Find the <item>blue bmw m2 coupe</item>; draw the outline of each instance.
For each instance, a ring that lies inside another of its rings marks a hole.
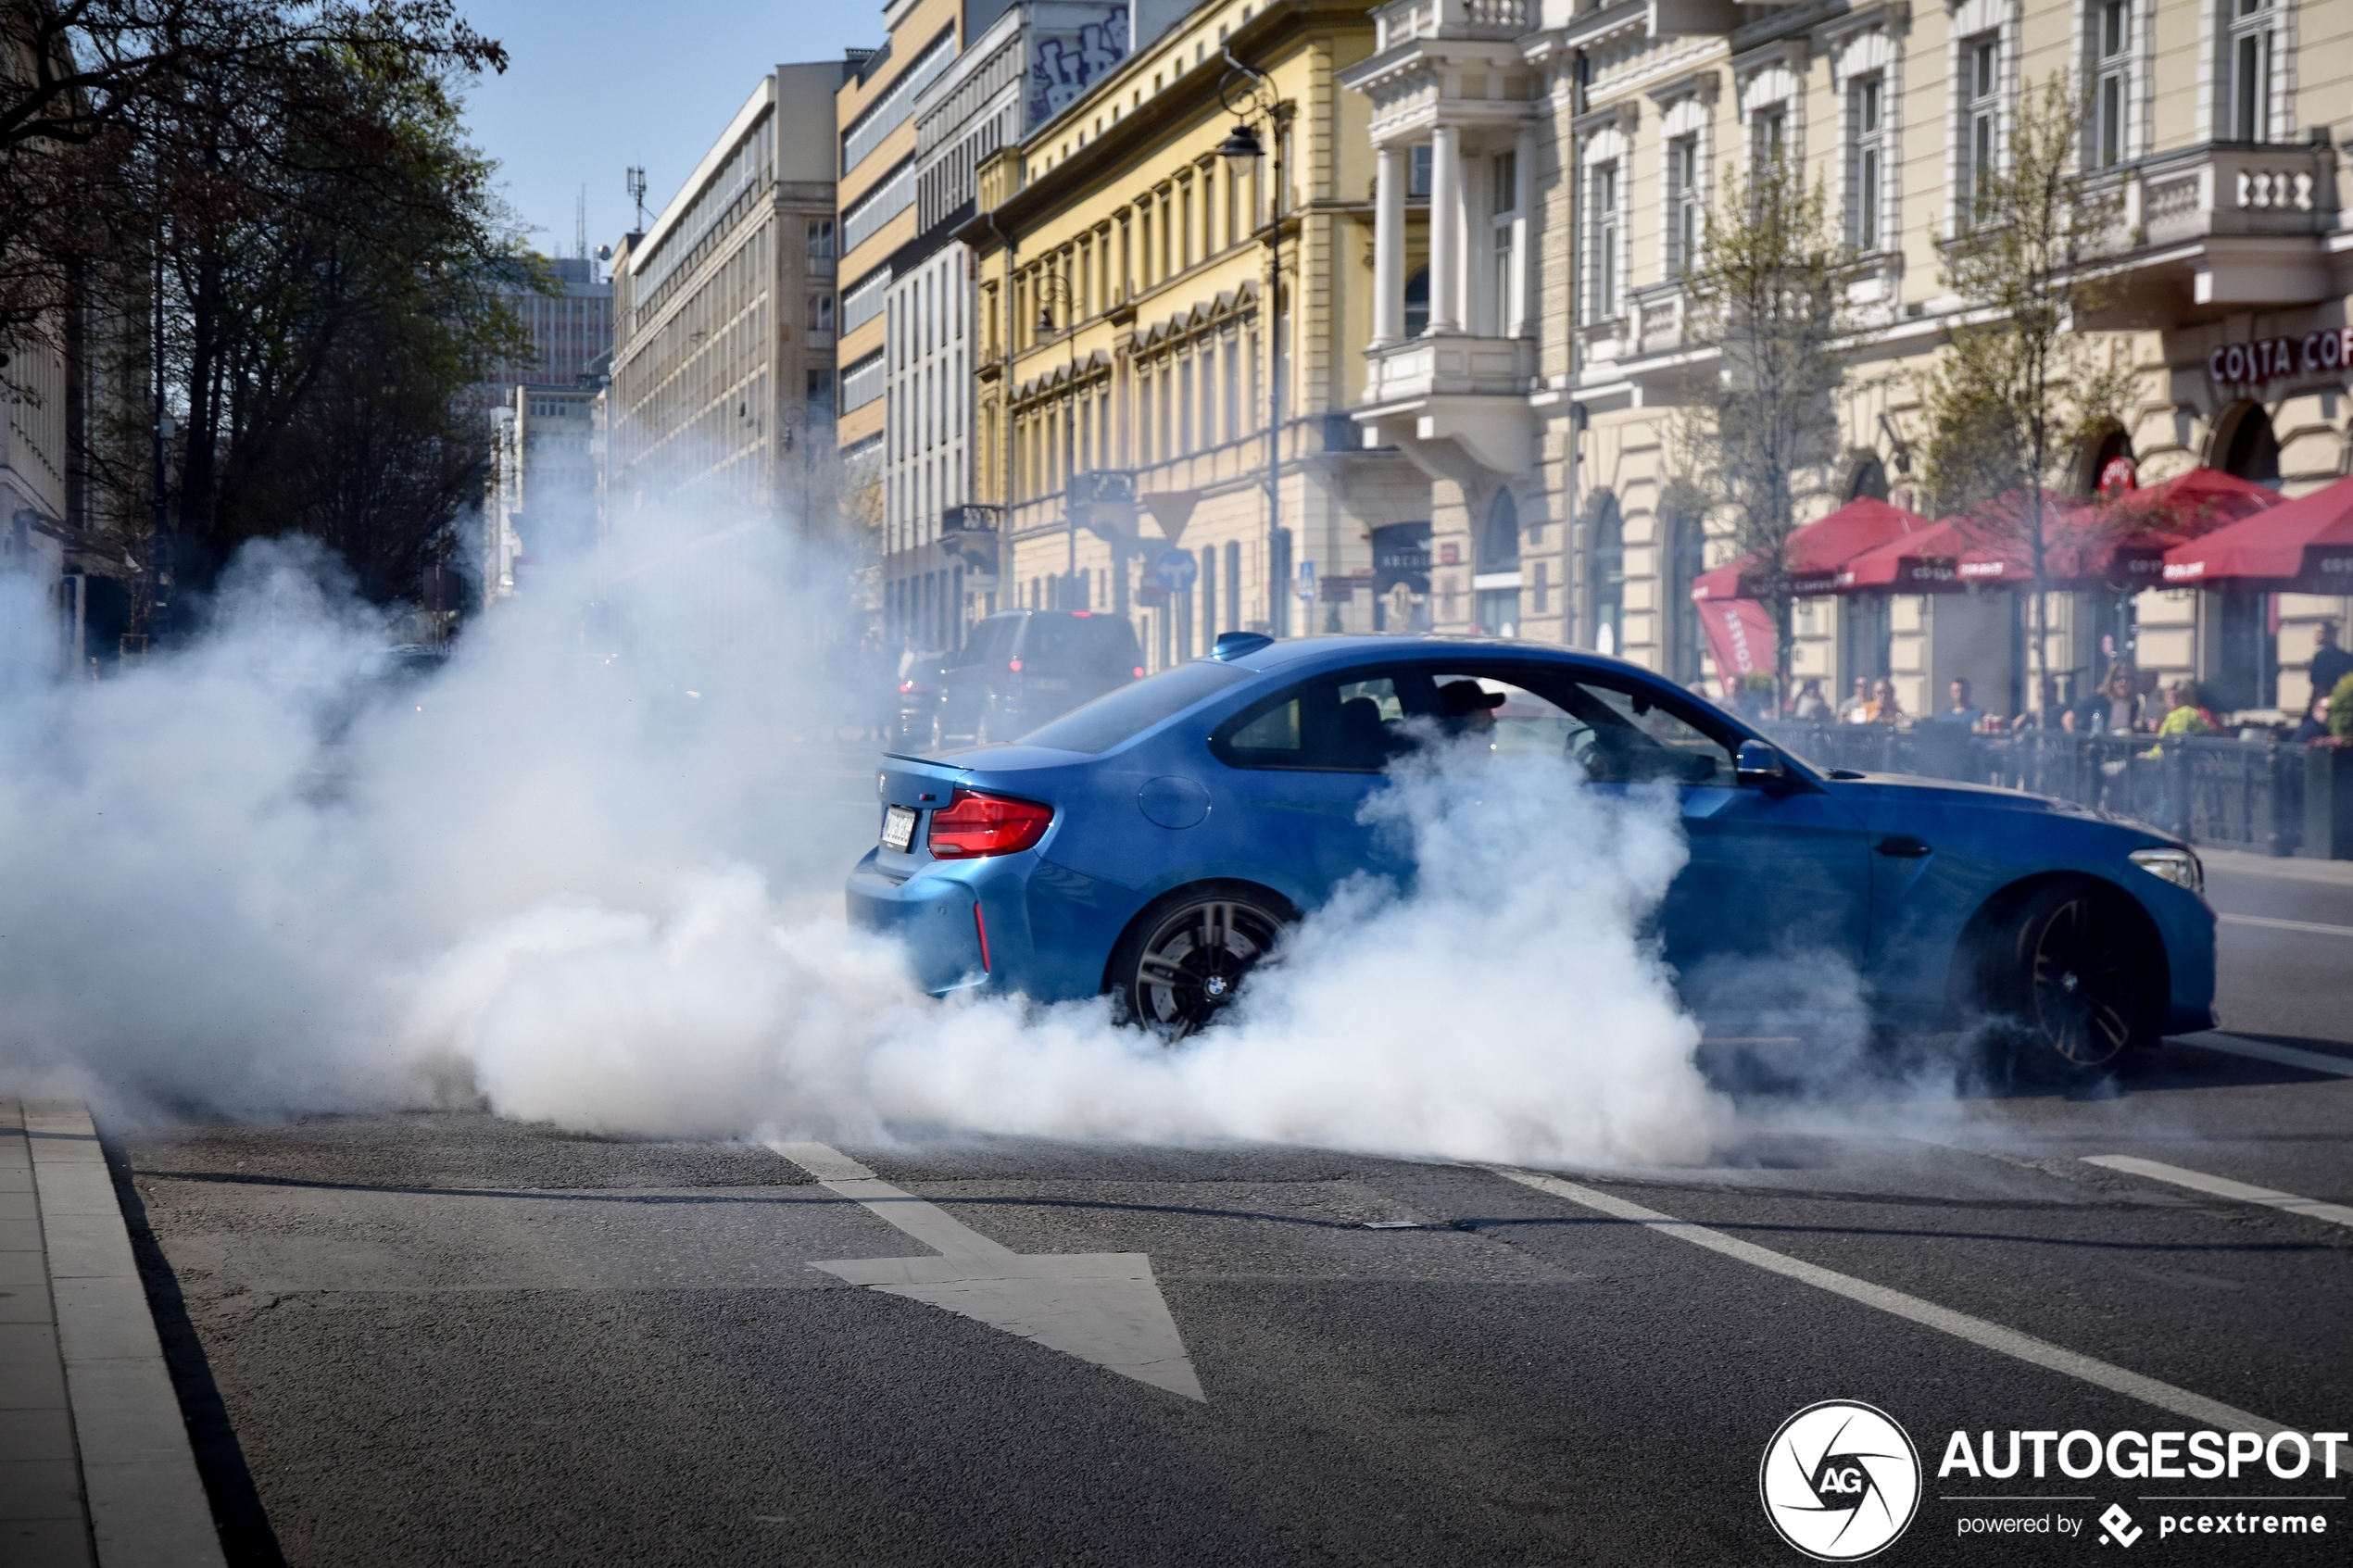
[[[1051,1001],[1111,992],[1132,1020],[1177,1036],[1208,1024],[1290,926],[1360,870],[1411,877],[1360,811],[1391,761],[1432,735],[1475,732],[1498,752],[1541,750],[1574,759],[1593,789],[1618,790],[1664,780],[1678,792],[1691,856],[1656,915],[1664,957],[1682,979],[1741,969],[1709,960],[1826,955],[1853,967],[1879,1025],[1925,1031],[1993,1020],[2017,1046],[2060,1072],[2095,1071],[2162,1035],[2212,1026],[2215,922],[2192,850],[2146,826],[2032,795],[1926,780],[1818,770],[1783,752],[1732,716],[1634,667],[1606,657],[1497,640],[1363,635],[1282,641],[1229,633],[1212,655],[1122,687],[1017,739],[935,757],[887,756],[880,770],[880,840],[849,874],[851,920],[905,939],[923,983],[937,993],[975,985]],[[1703,1018],[1721,997],[1692,997]]]

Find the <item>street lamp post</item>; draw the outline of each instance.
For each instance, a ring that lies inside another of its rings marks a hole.
[[[1221,104],[1239,120],[1218,151],[1233,170],[1267,157],[1256,132],[1252,116],[1265,118],[1274,137],[1273,184],[1267,236],[1270,260],[1265,311],[1269,345],[1269,412],[1266,483],[1268,513],[1269,627],[1278,637],[1288,631],[1288,558],[1277,547],[1282,535],[1279,505],[1281,411],[1283,382],[1280,238],[1285,207],[1283,130],[1290,112],[1265,73],[1241,64],[1227,50],[1224,56],[1231,69],[1219,87]],[[1274,569],[1278,561],[1286,568],[1279,575]]]
[[[1076,579],[1076,546],[1078,532],[1076,508],[1071,497],[1076,471],[1076,418],[1078,405],[1076,372],[1076,332],[1077,313],[1074,295],[1068,278],[1050,266],[1038,273],[1036,285],[1039,305],[1038,330],[1042,337],[1056,331],[1050,302],[1058,300],[1063,307],[1069,358],[1068,394],[1063,420],[1064,439],[1064,491],[1068,549],[1063,597],[1073,593]]]

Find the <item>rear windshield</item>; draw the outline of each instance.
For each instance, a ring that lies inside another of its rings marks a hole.
[[[1252,671],[1233,666],[1203,660],[1184,664],[1119,688],[1068,713],[1021,738],[1023,744],[1089,754],[1101,753],[1241,680],[1250,679]]]
[[[1139,661],[1133,633],[1126,618],[1117,616],[1040,613],[1031,616],[1020,656],[1026,664],[1057,671],[1126,675]]]
[[[963,649],[947,660],[950,668],[963,668],[982,664],[1002,663],[1011,659],[1014,637],[1023,618],[1017,614],[1005,614],[986,618],[975,625]]]

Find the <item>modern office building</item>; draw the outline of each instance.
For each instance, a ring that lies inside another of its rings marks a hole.
[[[484,383],[493,390],[492,401],[503,407],[513,384],[572,385],[586,372],[591,362],[610,348],[612,333],[612,283],[600,275],[597,259],[584,257],[544,258],[562,291],[550,295],[518,287],[501,294],[532,342],[532,358],[501,366]]]
[[[2323,350],[2347,321],[2353,260],[2339,148],[2353,132],[2353,0],[1962,0],[1955,5],[1592,4],[1582,0],[1396,0],[1377,9],[1378,47],[1343,74],[1379,150],[1366,395],[1355,415],[1372,442],[1400,446],[1428,478],[1436,623],[1606,648],[1688,682],[1715,674],[1689,590],[1727,552],[1717,516],[1670,513],[1680,418],[1697,379],[1718,373],[1718,351],[1690,330],[1681,273],[1726,167],[1760,157],[1793,157],[1822,186],[1853,258],[1845,287],[1856,327],[1840,408],[1847,449],[1818,506],[1871,494],[1923,505],[1918,459],[1929,434],[1918,389],[1968,305],[1945,282],[1943,249],[1966,222],[1977,169],[2003,159],[2032,93],[2056,75],[2087,104],[2081,171],[2117,201],[2118,221],[2097,256],[2108,303],[2081,325],[2135,370],[2126,408],[2072,456],[2077,495],[2116,458],[2131,459],[2145,484],[2204,464],[2298,494],[2346,472],[2353,427],[2346,366]],[[2224,708],[2298,707],[2316,619],[2346,608],[2336,597],[2156,589],[2133,594],[2054,596],[2047,664],[2078,692],[2109,657],[2201,678]],[[2002,592],[1830,597],[1801,603],[1794,634],[1798,672],[1830,682],[1888,674],[1917,714],[1957,675],[2027,706],[2024,594]]]
[[[1362,399],[1372,295],[1364,267],[1372,243],[1369,104],[1339,89],[1336,73],[1373,53],[1375,33],[1365,7],[1320,0],[1224,0],[1197,6],[1119,64],[1060,116],[981,166],[977,215],[958,235],[973,249],[977,287],[977,430],[981,499],[1006,507],[1000,603],[1132,615],[1152,667],[1194,656],[1220,631],[1258,626],[1278,633],[1370,630],[1413,617],[1429,507],[1427,480],[1395,450],[1365,450],[1347,415]],[[1259,156],[1238,157],[1237,122],[1249,126]]]
[[[687,507],[706,517],[772,516],[806,526],[829,525],[833,505],[837,232],[833,104],[845,67],[831,61],[780,66],[762,78],[685,183],[644,232],[628,236],[614,257],[606,526],[618,533],[633,513],[649,507]]]

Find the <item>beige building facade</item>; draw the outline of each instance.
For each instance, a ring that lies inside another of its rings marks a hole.
[[[688,180],[644,233],[629,235],[615,256],[605,527],[619,532],[635,510],[666,503],[804,522],[833,506],[837,220],[832,165],[833,98],[844,69],[838,61],[779,66],[761,81]]]
[[[1400,446],[1429,479],[1434,622],[1608,649],[1689,683],[1715,677],[1688,588],[1726,553],[1714,518],[1667,515],[1662,498],[1678,468],[1679,413],[1716,353],[1686,333],[1680,271],[1728,166],[1778,150],[1822,184],[1852,255],[1847,300],[1856,322],[1840,409],[1847,448],[1818,508],[1865,494],[1925,506],[1916,480],[1926,431],[1917,383],[1962,311],[1939,267],[1980,160],[2002,158],[2028,91],[2057,74],[2089,104],[2082,161],[2123,214],[2105,256],[2108,304],[2083,326],[2137,370],[2122,420],[2072,464],[2082,495],[2107,458],[2132,457],[2145,484],[2206,463],[2300,495],[2346,472],[2353,420],[2341,338],[2353,276],[2341,145],[2353,132],[2353,0],[1963,0],[1958,4],[1735,5],[1714,0],[1397,0],[1377,9],[1377,48],[1342,79],[1367,105],[1379,170],[1365,400],[1355,415],[1369,442]],[[2054,597],[2048,667],[2077,691],[2113,656],[2207,681],[2221,707],[2300,707],[2313,627],[2338,599],[2158,590]],[[2017,593],[1819,598],[1798,611],[1796,668],[1832,685],[1885,673],[1915,714],[1966,675],[1991,707],[2033,706]]]

